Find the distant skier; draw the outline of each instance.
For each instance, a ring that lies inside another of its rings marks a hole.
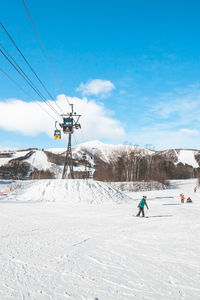
[[[197,187],[194,187],[194,191],[196,194],[197,188]]]
[[[146,201],[147,197],[145,196],[144,195],[138,206],[139,210],[138,214],[136,215],[137,217],[141,215],[140,214],[142,211],[142,216],[145,217],[144,210],[144,206],[148,207],[146,208],[149,209],[147,204]]]
[[[180,193],[181,203],[184,203],[184,196],[185,195],[181,194]]]

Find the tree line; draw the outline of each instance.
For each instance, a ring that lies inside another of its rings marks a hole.
[[[124,151],[120,151],[108,160],[108,162],[97,162],[95,168],[94,179],[104,181],[152,181],[152,180],[167,184],[169,179],[181,179],[192,178],[196,177],[199,171],[194,169],[190,166],[180,163],[176,165],[172,159],[164,157],[160,154],[153,154],[145,152],[145,150],[139,148],[135,148],[135,149],[128,152]]]

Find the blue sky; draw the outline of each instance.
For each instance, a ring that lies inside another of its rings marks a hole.
[[[1,21],[30,62],[59,104],[66,111],[68,106],[60,95],[65,93],[74,104],[77,111],[83,113],[82,120],[83,125],[82,132],[76,134],[77,143],[87,140],[94,139],[112,143],[122,143],[126,142],[139,145],[152,144],[157,149],[162,149],[175,147],[194,148],[200,148],[200,41],[199,37],[200,21],[199,17],[200,1],[155,1],[151,0],[97,1],[73,1],[63,0],[35,1],[25,0],[40,35],[64,88],[61,90],[42,50],[21,0],[11,0],[2,2],[0,13]],[[41,148],[54,147],[62,147],[66,144],[66,140],[54,141],[51,134],[54,126],[54,121],[40,114],[32,103],[32,99],[28,97],[0,72],[0,147],[37,147]],[[33,80],[31,73],[1,28],[0,33],[0,41],[6,49],[18,62]],[[35,100],[41,101],[8,64],[1,54],[0,59],[0,67],[28,91]],[[23,113],[26,114],[23,121]]]

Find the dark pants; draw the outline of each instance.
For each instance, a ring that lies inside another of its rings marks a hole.
[[[144,213],[144,208],[143,208],[139,206],[139,211],[137,215],[138,216],[140,216],[141,211],[142,213],[143,218],[145,216]]]

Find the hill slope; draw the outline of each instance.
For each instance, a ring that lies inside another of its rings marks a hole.
[[[90,165],[92,161],[92,154],[94,151],[96,170],[95,175],[97,180],[120,181],[145,180],[147,175],[156,171],[157,174],[164,174],[168,178],[189,178],[197,176],[200,159],[200,150],[178,149],[173,149],[162,151],[158,151],[146,149],[134,146],[122,145],[111,145],[96,141],[81,144],[73,148],[73,159],[79,161],[78,165],[74,164],[77,178],[81,178],[85,171],[85,164]],[[0,150],[0,179],[18,179],[61,178],[66,148],[53,148],[44,150],[33,149],[21,150]],[[118,168],[122,168],[118,175],[129,174],[129,176],[123,176],[123,178],[117,178]],[[86,153],[86,161],[82,160],[83,153]]]
[[[16,300],[21,299],[48,299],[93,300],[97,298],[101,300],[126,300],[141,299],[168,300],[199,299],[200,268],[199,264],[200,242],[199,228],[200,192],[193,193],[193,188],[197,180],[172,181],[172,190],[147,192],[147,202],[150,209],[145,211],[148,218],[136,218],[138,202],[142,195],[140,192],[131,194],[136,201],[116,205],[111,202],[107,202],[100,205],[92,205],[85,203],[59,202],[10,202],[7,198],[0,202],[1,207],[0,230],[1,253],[0,258],[0,299]],[[191,196],[193,204],[180,204],[179,195],[182,191],[186,197]]]

